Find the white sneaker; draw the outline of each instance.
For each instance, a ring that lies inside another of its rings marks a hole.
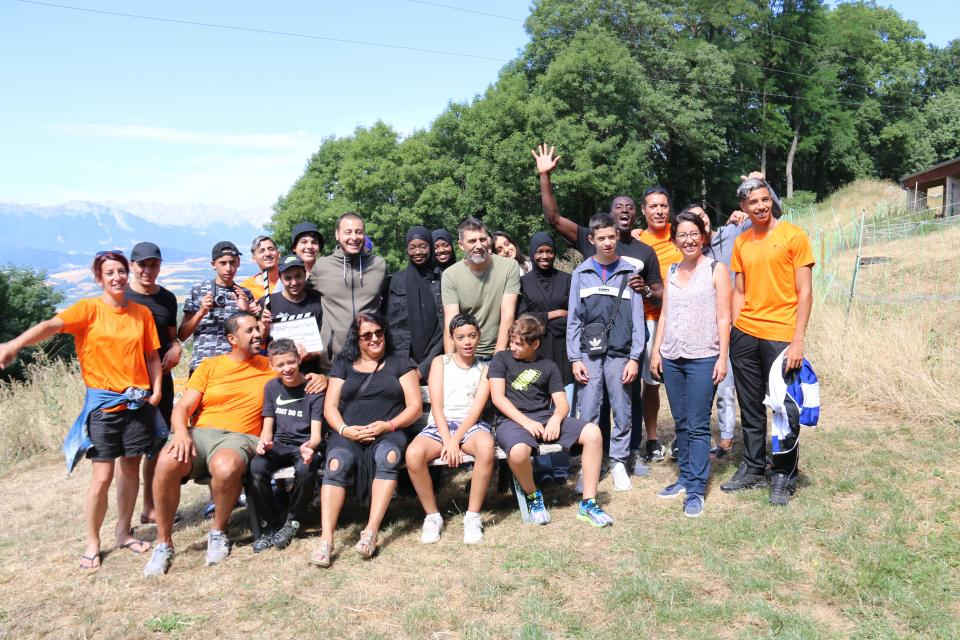
[[[483,525],[479,514],[473,514],[469,513],[464,516],[463,527],[464,525],[464,533],[463,540],[464,544],[478,544],[482,542],[483,538]]]
[[[230,549],[230,541],[225,533],[211,530],[208,534],[208,540],[206,554],[205,558],[207,566],[211,566],[217,564],[223,560],[229,555]]]
[[[422,533],[420,539],[421,544],[432,544],[439,541],[443,527],[443,520],[441,514],[432,514],[425,517]]]
[[[578,479],[575,486],[575,492],[582,495],[584,488],[584,481],[582,469],[578,474]]]
[[[615,490],[620,491],[628,491],[632,488],[632,484],[624,463],[620,462],[616,462],[612,467],[611,472]]]
[[[171,545],[164,543],[157,543],[154,548],[150,559],[145,567],[143,572],[145,577],[158,576],[163,576],[168,569],[174,555],[174,551]]]

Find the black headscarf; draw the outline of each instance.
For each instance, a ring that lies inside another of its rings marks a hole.
[[[423,226],[413,226],[406,234],[406,245],[415,240],[423,240],[430,248],[430,257],[424,265],[415,265],[411,260],[405,271],[405,282],[407,294],[409,322],[411,338],[410,357],[419,364],[428,354],[439,324],[436,305],[430,284],[437,277],[437,271],[433,258],[433,248],[431,232]]]
[[[443,240],[455,247],[456,245],[452,234],[445,229],[436,229],[432,231],[431,238],[432,240],[431,245],[432,249],[437,240]],[[451,255],[449,262],[442,264],[434,257],[434,261],[442,271],[456,263],[456,256],[455,251]]]
[[[552,266],[545,270],[540,268],[535,258],[536,251],[542,246],[548,246],[556,252],[556,243],[548,233],[540,231],[534,234],[530,241],[530,259],[533,266],[533,271],[536,275],[538,283],[543,290],[545,294],[549,295],[553,279],[556,269]]]

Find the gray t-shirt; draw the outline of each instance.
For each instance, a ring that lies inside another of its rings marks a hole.
[[[521,273],[518,263],[514,260],[493,255],[491,264],[484,273],[478,276],[471,271],[466,261],[460,261],[443,272],[441,283],[441,296],[443,305],[458,304],[460,312],[474,314],[480,325],[480,339],[476,352],[478,356],[491,357],[494,352],[500,325],[500,307],[503,296],[507,294],[519,294]]]

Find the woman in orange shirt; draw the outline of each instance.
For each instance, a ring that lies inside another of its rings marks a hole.
[[[92,480],[85,499],[85,512],[87,543],[79,565],[83,569],[96,569],[100,564],[100,530],[106,515],[109,488],[114,476],[115,462],[119,457],[117,487],[118,518],[115,531],[117,547],[139,554],[149,550],[149,544],[130,535],[131,520],[139,488],[140,457],[152,450],[155,428],[156,406],[161,400],[161,365],[158,351],[159,341],[151,312],[144,306],[128,301],[125,294],[130,264],[120,251],[98,252],[92,267],[95,279],[104,292],[96,298],[81,299],[52,318],[36,325],[9,342],[0,344],[0,368],[9,365],[23,347],[36,344],[58,333],[69,333],[74,336],[83,379],[87,389],[85,405],[64,446],[70,470],[83,451],[93,464]]]

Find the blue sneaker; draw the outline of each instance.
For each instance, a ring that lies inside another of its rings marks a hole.
[[[684,514],[686,517],[695,518],[701,516],[704,511],[704,497],[700,494],[692,493],[687,495],[684,501]]]
[[[660,491],[657,496],[662,499],[670,499],[678,497],[682,494],[686,493],[685,487],[679,481],[669,485]]]
[[[613,524],[613,518],[602,509],[597,503],[595,499],[590,499],[585,501],[581,500],[578,511],[577,519],[586,522],[592,526],[602,528]]]
[[[551,521],[549,513],[545,507],[541,490],[537,489],[534,492],[526,496],[531,520],[536,524],[541,525],[546,525]]]

